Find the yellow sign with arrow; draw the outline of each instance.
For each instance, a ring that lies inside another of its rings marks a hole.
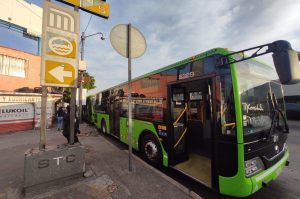
[[[63,62],[59,62],[55,61],[47,60],[45,66],[46,64],[45,71],[45,82],[47,82],[49,84],[57,85],[61,84],[66,85],[74,85],[76,84],[75,80],[77,80],[74,78],[77,71],[75,69],[71,64]]]
[[[96,15],[107,19],[109,16],[110,7],[109,4],[104,1],[100,0],[57,0],[59,1],[73,6],[77,6],[81,9]]]

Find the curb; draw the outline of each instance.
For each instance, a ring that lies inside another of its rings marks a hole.
[[[139,162],[143,164],[143,166],[144,166],[150,169],[161,177],[163,178],[175,186],[183,192],[189,196],[194,199],[203,199],[203,198],[194,192],[178,182],[174,180],[170,177],[148,164],[143,160],[134,154],[132,154],[132,157]],[[104,139],[105,142],[117,149],[121,151],[124,151],[124,153],[129,154],[129,151],[127,150],[121,150],[117,147],[108,141],[109,140]],[[99,138],[100,137],[102,137],[105,135],[100,134]]]
[[[202,197],[201,197],[193,191],[176,181],[162,172],[160,171],[148,164],[143,160],[137,156],[133,154],[132,154],[134,159],[138,161],[144,165],[146,167],[150,169],[157,174],[175,186],[189,196],[194,199],[202,199]],[[128,154],[129,154],[128,150],[124,150],[125,153]]]

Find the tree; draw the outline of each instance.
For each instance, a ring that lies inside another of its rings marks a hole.
[[[88,89],[86,90],[90,90],[96,88],[95,83],[95,78],[88,73],[88,72],[85,71],[81,73],[83,73],[83,88]]]
[[[88,72],[85,71],[81,73],[83,73],[83,88],[89,90],[96,88],[95,83],[95,78],[88,73]],[[65,102],[70,103],[71,95],[71,89],[69,88],[65,88],[63,94],[63,102]],[[78,87],[79,89],[80,85],[78,82]],[[80,73],[78,75],[80,78]]]

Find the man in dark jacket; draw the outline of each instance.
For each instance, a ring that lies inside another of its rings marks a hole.
[[[63,128],[63,119],[65,114],[63,108],[61,107],[60,106],[57,112],[57,124],[58,130],[62,130]]]
[[[62,132],[64,136],[68,141],[69,144],[71,144],[70,141],[70,106],[67,106],[67,112],[65,116],[64,117],[63,128],[63,132]],[[77,133],[79,134],[80,132],[79,127],[79,123],[77,118],[75,115],[75,119],[74,134],[74,143],[79,142],[77,135]]]

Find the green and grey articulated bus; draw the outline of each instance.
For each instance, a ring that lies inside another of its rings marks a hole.
[[[233,196],[247,196],[252,194],[276,179],[288,164],[289,152],[286,143],[289,131],[286,119],[284,99],[282,84],[292,84],[300,81],[300,69],[298,55],[285,40],[271,43],[247,49],[237,52],[231,52],[223,48],[216,48],[186,59],[144,75],[133,80],[131,97],[132,103],[133,126],[132,131],[132,147],[141,152],[146,161],[154,165],[162,165],[170,167],[223,194]],[[98,93],[88,98],[86,110],[87,118],[103,132],[118,138],[121,142],[128,143],[128,90],[127,82]],[[274,68],[252,59],[268,53],[273,53]],[[255,52],[247,57],[243,54],[247,52]]]

